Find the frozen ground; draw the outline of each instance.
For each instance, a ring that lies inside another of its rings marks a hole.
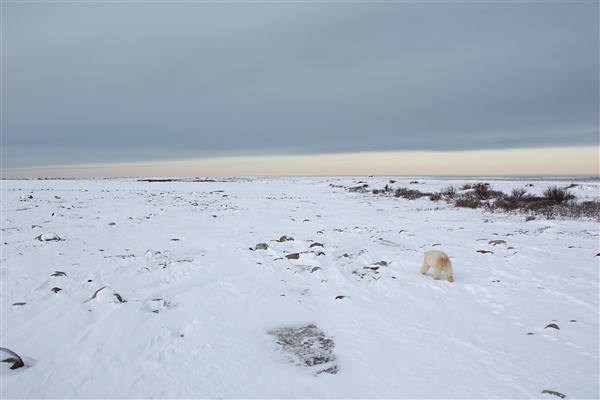
[[[133,180],[10,180],[2,182],[1,346],[20,354],[26,366],[10,370],[11,363],[1,363],[1,398],[559,398],[549,390],[573,398],[599,398],[599,221],[537,219],[526,222],[524,216],[455,208],[445,203],[350,192],[340,186],[355,186],[367,182],[371,188],[382,188],[390,178],[229,179],[218,182],[146,182]],[[420,274],[423,253],[431,248],[447,251],[454,266],[454,283]],[[528,192],[541,191],[555,181],[492,180],[493,188],[506,191],[533,183]],[[468,180],[417,179],[416,190],[433,191]],[[598,181],[585,181],[571,190],[580,198],[598,198]],[[411,179],[400,179],[393,185],[409,187]]]

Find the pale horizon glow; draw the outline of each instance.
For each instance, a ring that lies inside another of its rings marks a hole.
[[[393,152],[369,152],[311,155],[261,156],[214,157],[197,159],[148,162],[79,164],[29,168],[11,168],[2,170],[2,179],[29,178],[107,178],[130,177],[241,177],[268,176],[363,176],[367,175],[446,176],[458,175],[477,176],[491,175],[498,176],[537,175],[599,175],[600,147],[571,147],[560,148],[463,151],[444,152],[428,151]]]

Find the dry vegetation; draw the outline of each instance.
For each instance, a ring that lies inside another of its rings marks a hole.
[[[451,185],[438,192],[424,192],[414,189],[404,188],[392,188],[393,180],[382,189],[372,189],[371,192],[376,195],[389,195],[410,200],[428,197],[432,202],[445,201],[452,204],[456,207],[469,208],[475,209],[480,208],[493,212],[509,212],[526,214],[528,221],[539,217],[550,219],[558,218],[591,219],[600,220],[600,200],[577,201],[576,197],[569,189],[574,188],[575,184],[564,187],[552,186],[545,189],[541,195],[529,194],[525,188],[513,189],[511,193],[506,193],[496,190],[488,182],[478,182],[471,184],[465,184],[458,188]],[[365,184],[348,189],[355,192],[369,192],[368,185]]]

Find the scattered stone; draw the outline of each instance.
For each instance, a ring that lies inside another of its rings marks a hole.
[[[92,299],[96,299],[105,301],[110,302],[114,302],[114,298],[116,298],[117,302],[120,303],[124,303],[124,301],[122,297],[116,292],[111,288],[107,286],[104,286],[96,291],[93,295],[90,300]]]
[[[136,256],[133,254],[126,254],[122,255],[106,256],[103,258],[118,258],[122,259],[133,258]]]
[[[343,299],[348,296],[340,295],[339,295],[335,297],[336,301],[338,299]]]
[[[66,276],[68,275],[64,272],[60,271],[54,271],[56,272],[51,275],[51,276],[55,276],[57,277],[62,276]]]
[[[13,303],[12,306],[22,306],[27,304],[24,302],[15,302],[17,303]]]
[[[1,359],[2,358],[1,362],[12,363],[13,365],[9,368],[12,369],[17,369],[25,366],[25,365],[21,357],[16,353],[9,349],[2,347],[0,347],[0,353],[2,353]]]
[[[494,245],[506,244],[506,241],[502,240],[493,240],[488,243],[492,245],[496,246]]]
[[[300,253],[292,253],[285,256],[288,259],[299,259],[300,257]]]
[[[570,320],[570,322],[574,323],[578,321],[576,320]]]
[[[351,273],[357,275],[361,278],[364,278],[366,275],[366,273],[362,273],[358,271],[360,270],[355,270]]]
[[[53,291],[55,293],[57,293],[62,290],[62,289],[58,287],[55,287],[50,290]]]
[[[322,247],[323,249],[324,245],[323,244],[316,242],[314,243],[312,243],[309,247],[309,248],[318,247]]]
[[[333,339],[325,336],[324,332],[313,324],[296,328],[288,327],[280,328],[267,332],[276,337],[278,346],[279,344],[283,352],[289,357],[289,361],[298,366],[312,367],[321,365],[326,367],[315,372],[315,376],[324,373],[335,374],[340,370],[336,364],[331,365],[336,361],[336,357],[333,353],[333,349],[335,345]]]
[[[563,394],[562,393],[550,390],[542,390],[541,394],[550,394],[561,398],[565,398],[567,396]]]
[[[31,226],[31,229],[42,228],[42,227],[41,225],[37,225],[35,224]]]
[[[107,224],[110,226],[115,226],[116,224],[117,223],[111,222]]]
[[[320,270],[322,269],[319,267],[313,267],[310,272],[313,273]]]
[[[162,252],[160,251],[148,250],[145,254],[145,262],[148,267],[155,268],[159,267],[162,268],[166,268],[171,265],[171,255],[169,251]]]
[[[268,248],[268,244],[264,243],[257,243],[254,249],[250,248],[250,250],[256,251],[257,250],[267,250]]]
[[[35,240],[44,241],[59,241],[62,239],[55,233],[45,233],[35,237]]]
[[[289,237],[285,235],[282,236],[276,241],[281,242],[294,241],[294,239],[293,237]]]
[[[478,253],[485,254],[489,253],[493,254],[493,252],[492,251],[484,250],[477,250]]]
[[[543,329],[551,328],[559,330],[560,329],[556,324],[552,323],[548,325]]]
[[[320,375],[321,373],[338,374],[336,373],[340,370],[339,369],[337,365],[335,365],[331,367],[320,371],[316,373],[316,375]]]

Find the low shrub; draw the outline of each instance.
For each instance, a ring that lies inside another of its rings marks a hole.
[[[472,188],[476,196],[481,200],[488,200],[492,198],[496,198],[502,196],[501,192],[493,190],[492,186],[488,183],[479,182],[472,185]]]
[[[441,194],[445,197],[449,199],[454,199],[457,194],[457,190],[454,186],[450,185],[449,186],[442,190]]]
[[[396,197],[400,197],[411,200],[417,199],[422,197],[426,197],[431,195],[431,193],[419,192],[421,191],[405,188],[400,188],[395,190],[394,194]]]
[[[348,190],[352,192],[356,192],[363,193],[367,192],[367,189],[369,185],[365,183],[366,184],[364,184],[360,186],[350,187]]]
[[[405,188],[400,188],[393,190],[388,184],[382,189],[375,189],[371,192],[376,195],[392,194],[396,197],[411,200],[427,197],[432,201],[439,201],[443,199],[457,207],[464,208],[484,208],[491,212],[518,212],[527,214],[527,220],[543,217],[548,219],[561,218],[590,218],[600,221],[600,200],[586,201],[578,203],[575,196],[568,189],[577,185],[573,185],[562,188],[555,186],[548,187],[541,196],[528,194],[526,188],[514,188],[509,195],[492,189],[489,183],[480,182],[471,185],[467,183],[460,188],[465,193],[460,193],[452,184],[440,192],[431,193]],[[368,185],[366,183],[361,186],[346,188],[354,192],[367,192]]]
[[[516,199],[520,199],[524,197],[527,193],[527,189],[521,188],[514,188],[511,193],[511,197]]]
[[[600,200],[595,200],[593,201],[585,201],[580,203],[572,202],[561,204],[556,204],[549,206],[545,211],[545,216],[553,218],[562,218],[579,219],[584,218],[595,219],[596,221],[600,221]]]
[[[458,197],[454,202],[454,206],[464,208],[470,208],[474,209],[480,206],[480,199],[475,196],[471,195],[465,195]]]
[[[438,192],[434,193],[429,196],[429,200],[433,201],[437,201],[436,202],[442,199],[442,193]]]
[[[556,186],[551,186],[544,190],[543,195],[546,199],[555,203],[556,204],[561,204],[568,201],[575,199],[575,195],[574,195],[566,188],[560,188]]]

